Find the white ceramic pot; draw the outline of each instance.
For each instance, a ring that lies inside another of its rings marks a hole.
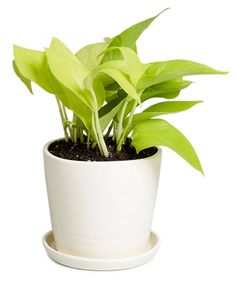
[[[51,154],[48,150],[49,142],[44,147],[44,160],[46,181],[53,234],[56,249],[61,252],[72,255],[78,255],[91,258],[119,258],[132,256],[141,253],[145,247],[150,235],[152,221],[160,171],[161,157],[161,149],[159,148],[156,154],[147,158],[135,160],[104,162],[90,162],[67,160],[59,158]]]

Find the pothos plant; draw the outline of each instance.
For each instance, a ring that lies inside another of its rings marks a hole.
[[[135,24],[112,38],[105,38],[104,42],[92,44],[84,47],[74,54],[60,40],[53,38],[49,47],[42,51],[31,50],[14,45],[14,58],[13,65],[15,72],[32,94],[31,82],[36,83],[46,91],[55,96],[59,109],[64,132],[65,141],[86,143],[88,149],[94,149],[97,145],[103,157],[108,157],[109,155],[105,139],[110,135],[116,141],[118,153],[129,136],[132,140],[130,145],[134,147],[137,153],[144,149],[154,146],[165,146],[175,151],[196,169],[202,172],[202,168],[198,157],[193,147],[183,134],[167,121],[159,118],[158,116],[185,111],[202,101],[173,101],[171,100],[179,96],[181,90],[189,86],[191,82],[183,79],[184,76],[203,74],[221,74],[226,73],[214,69],[202,64],[187,60],[171,60],[146,63],[142,63],[138,56],[136,42],[142,33],[161,13],[156,16]],[[137,108],[150,99],[156,100],[158,98],[163,98],[171,101],[157,102],[139,113],[135,113]],[[73,111],[73,119],[69,120],[67,110]]]

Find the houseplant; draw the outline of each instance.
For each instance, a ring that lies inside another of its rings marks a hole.
[[[142,33],[160,14],[132,26],[113,38],[107,38],[102,42],[86,46],[74,54],[59,39],[53,38],[50,47],[42,51],[26,49],[15,45],[13,66],[17,75],[32,93],[31,82],[36,83],[49,93],[55,95],[59,110],[65,138],[48,142],[44,147],[44,162],[53,233],[45,236],[45,246],[50,256],[58,262],[75,267],[91,269],[118,269],[140,265],[151,258],[158,244],[158,238],[153,232],[150,236],[151,225],[159,175],[161,156],[160,146],[168,147],[176,152],[198,171],[203,172],[198,156],[190,143],[183,134],[168,122],[158,117],[161,115],[175,113],[187,110],[202,101],[171,101],[179,95],[181,91],[192,83],[182,78],[187,75],[210,74],[224,74],[203,64],[185,60],[173,60],[161,62],[142,63],[137,54],[136,41]],[[155,103],[139,113],[135,110],[149,99],[165,98],[169,101]],[[73,113],[72,118],[68,118],[68,113]]]

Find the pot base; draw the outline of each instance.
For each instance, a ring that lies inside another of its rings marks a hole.
[[[54,240],[52,231],[45,233],[43,240],[43,244],[48,255],[51,259],[60,264],[70,267],[79,269],[90,270],[118,270],[131,268],[139,266],[144,264],[150,261],[154,256],[159,246],[160,240],[159,236],[155,233],[151,231],[149,240],[144,251],[140,254],[123,258],[101,259],[84,257],[82,256],[76,256],[65,254],[56,250],[54,244]]]

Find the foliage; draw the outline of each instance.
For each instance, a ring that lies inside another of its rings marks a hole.
[[[185,60],[172,60],[160,62],[142,63],[137,54],[136,42],[145,29],[161,14],[138,23],[130,27],[116,36],[103,42],[92,44],[84,47],[74,54],[57,38],[53,38],[50,46],[43,51],[38,51],[24,48],[14,45],[14,57],[13,66],[16,74],[32,93],[31,82],[35,83],[51,94],[55,95],[59,109],[66,142],[70,139],[74,142],[86,142],[88,149],[92,149],[97,145],[102,155],[108,157],[109,155],[105,139],[111,134],[117,145],[117,150],[120,151],[124,142],[131,136],[131,145],[135,147],[137,153],[141,150],[153,146],[165,146],[175,151],[196,169],[202,172],[202,168],[197,155],[192,146],[183,134],[169,123],[158,117],[162,115],[184,111],[199,103],[201,101],[171,101],[179,95],[181,90],[189,86],[192,82],[184,80],[184,76],[203,74],[221,74],[225,73],[196,62]],[[162,98],[170,100],[156,103],[139,113],[135,113],[136,109],[150,99],[156,100]],[[73,111],[73,120],[68,119],[68,110]]]

